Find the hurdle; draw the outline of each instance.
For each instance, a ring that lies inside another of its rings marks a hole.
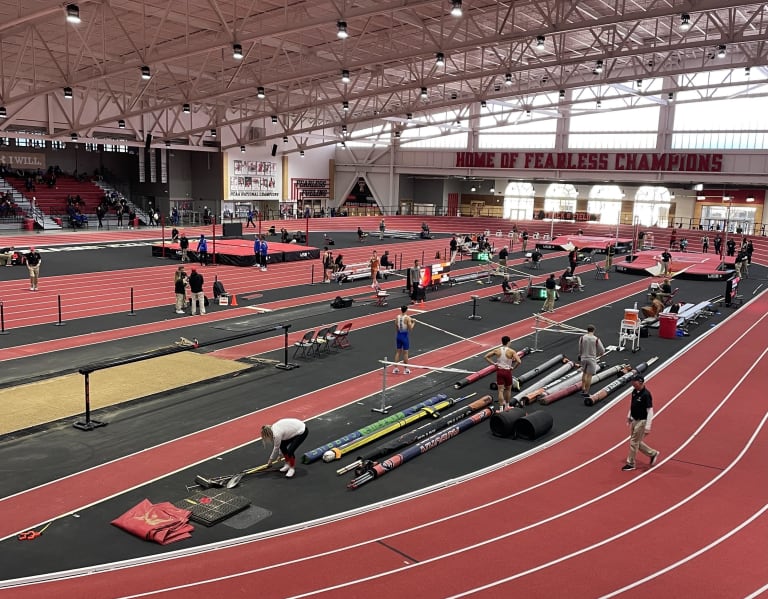
[[[387,370],[388,366],[402,366],[411,369],[419,369],[423,370],[444,372],[466,374],[474,374],[474,371],[447,367],[440,367],[412,364],[405,365],[401,362],[390,361],[385,357],[378,362],[382,364],[382,388],[379,407],[372,408],[371,411],[379,413],[386,414],[392,409],[392,405],[387,405]]]

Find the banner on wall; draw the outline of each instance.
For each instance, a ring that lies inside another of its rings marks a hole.
[[[330,179],[291,178],[291,200],[301,202],[305,200],[326,200],[330,199]]]
[[[251,160],[233,160],[233,174],[229,179],[229,198],[237,200],[249,200],[278,199],[280,194],[277,188],[277,166],[275,162]]]
[[[348,194],[344,203],[347,206],[359,206],[363,207],[368,206],[375,206],[376,202],[369,188],[367,183],[363,177],[359,177],[357,181]]]
[[[18,152],[4,151],[0,153],[0,164],[4,164],[11,169],[29,170],[46,169],[46,158],[44,153],[26,153]]]
[[[572,152],[534,152],[457,152],[455,166],[461,168],[516,169],[543,170],[627,171],[692,172],[718,173],[722,171],[723,155],[716,153],[642,153]]]

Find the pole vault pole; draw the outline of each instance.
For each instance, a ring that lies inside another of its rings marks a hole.
[[[413,320],[418,323],[433,329],[465,341],[484,347],[487,345],[464,337],[446,330],[427,323],[421,320],[417,320]]]

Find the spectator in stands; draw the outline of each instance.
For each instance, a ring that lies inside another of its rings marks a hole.
[[[390,270],[395,268],[395,265],[391,261],[390,255],[388,250],[385,250],[380,260],[380,266],[385,269]]]
[[[204,234],[201,234],[198,241],[198,245],[197,249],[199,262],[202,266],[208,266],[208,248],[207,241]]]
[[[186,306],[186,290],[188,286],[187,276],[183,265],[178,267],[174,277],[174,288],[176,301],[175,304],[175,314],[184,314],[184,309]]]
[[[206,315],[205,302],[205,298],[203,290],[204,281],[204,277],[193,268],[191,271],[189,278],[189,286],[191,294],[191,315],[195,315],[198,307],[201,315]]]
[[[715,237],[714,242],[714,247],[715,253],[721,256],[722,254],[722,238],[720,234],[719,234]]]
[[[178,226],[180,222],[180,218],[178,208],[174,205],[171,211],[171,218],[173,226],[177,227]]]
[[[34,291],[38,290],[39,275],[42,258],[40,254],[34,247],[30,247],[29,251],[26,255],[26,259],[30,280],[30,290]]]
[[[132,229],[135,227],[138,227],[138,223],[135,210],[131,207],[128,212],[129,224],[129,228]]]
[[[123,221],[124,207],[122,204],[118,204],[115,209],[116,211],[117,226],[120,228],[124,227],[123,226]]]
[[[183,263],[189,261],[188,255],[189,241],[184,232],[181,232],[179,239],[179,243],[181,252],[181,262]]]
[[[295,453],[297,449],[306,439],[308,435],[308,428],[303,421],[293,418],[279,419],[275,424],[263,426],[261,430],[262,441],[265,447],[273,447],[267,463],[267,469],[275,462],[281,452],[286,462],[280,470],[288,478],[292,478],[295,474],[296,457]]]
[[[203,224],[208,225],[210,225],[212,221],[212,214],[210,210],[206,205],[203,210]]]
[[[289,243],[290,240],[288,231],[284,228],[281,228],[281,242],[284,243]]]
[[[0,248],[0,266],[5,266],[9,267],[12,266],[12,260],[15,249],[13,245],[9,247]]]
[[[704,253],[708,253],[710,241],[708,235],[704,235],[702,238],[702,252]]]
[[[687,252],[688,242],[687,238],[683,237],[681,239],[679,243],[681,253],[682,252]]]
[[[726,243],[726,250],[727,256],[734,256],[735,252],[736,244],[733,238],[729,238]]]
[[[106,212],[106,208],[103,204],[99,204],[96,209],[96,214],[98,222],[98,228],[103,228],[103,217],[105,216]]]

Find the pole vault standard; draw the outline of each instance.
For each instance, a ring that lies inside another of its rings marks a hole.
[[[392,406],[387,405],[387,400],[386,396],[387,392],[387,367],[391,365],[397,365],[401,363],[387,360],[387,356],[384,359],[379,361],[382,365],[382,386],[380,406],[377,408],[372,408],[372,411],[384,414],[388,413]],[[460,369],[436,367],[410,364],[406,365],[411,368],[447,372],[452,372],[466,374],[474,374],[470,371]]]

